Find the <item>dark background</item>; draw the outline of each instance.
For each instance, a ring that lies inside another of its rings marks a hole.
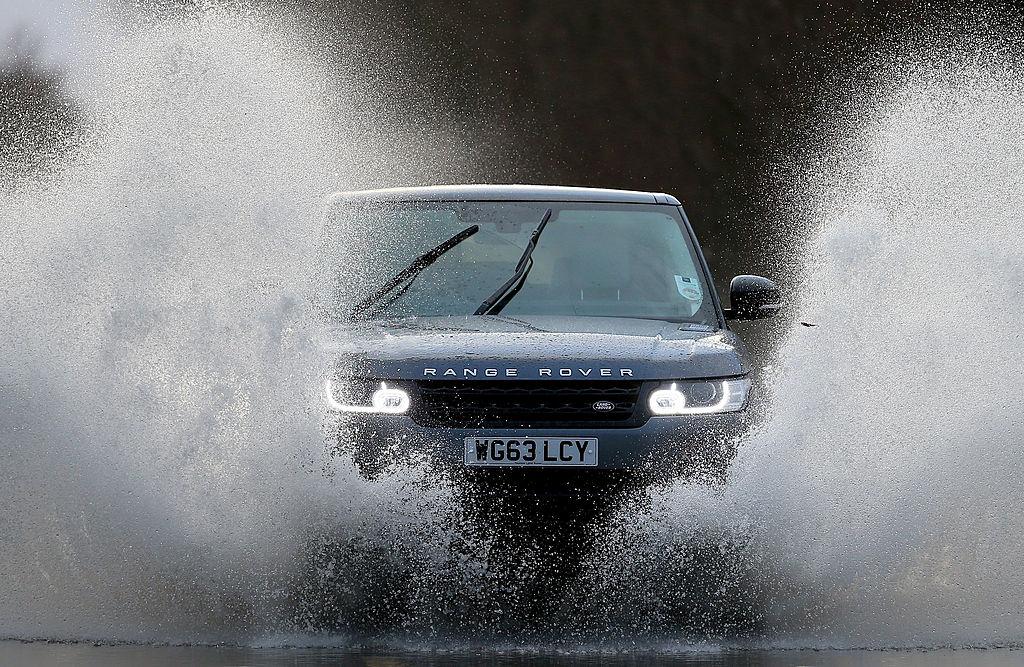
[[[498,0],[489,2],[418,0],[291,0],[263,5],[286,12],[317,39],[326,59],[342,49],[360,59],[394,116],[426,127],[488,121],[492,142],[503,147],[501,157],[478,166],[477,180],[548,183],[655,190],[676,194],[684,203],[721,285],[739,272],[763,273],[786,284],[804,220],[792,194],[795,175],[808,168],[828,114],[836,114],[841,93],[856,89],[875,52],[956,13],[983,11],[976,2],[955,10],[945,3],[781,0],[648,0],[632,2],[608,0]],[[27,57],[6,62],[0,72],[0,133],[0,169],[16,173],[34,170],[68,150],[82,114],[63,89],[60,71],[40,69]],[[191,4],[165,1],[152,4],[158,12],[188,11]],[[362,36],[353,48],[352,32]],[[16,125],[33,131],[10,132]]]

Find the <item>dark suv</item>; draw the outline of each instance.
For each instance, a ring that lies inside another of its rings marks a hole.
[[[583,474],[622,469],[655,476],[678,475],[708,462],[722,468],[731,458],[730,442],[743,428],[751,388],[750,369],[742,346],[726,320],[764,318],[779,309],[780,291],[766,278],[742,275],[731,280],[730,309],[723,311],[699,246],[680,203],[667,194],[569,187],[466,185],[339,193],[327,201],[323,304],[336,323],[328,332],[337,364],[324,381],[327,406],[341,415],[342,439],[368,477],[396,461],[421,461],[460,471],[500,469],[572,468]]]

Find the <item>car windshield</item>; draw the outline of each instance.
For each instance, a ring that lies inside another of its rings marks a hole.
[[[520,290],[501,308],[502,316],[527,316],[531,315],[629,317],[717,325],[717,317],[700,264],[678,208],[662,205],[531,202],[379,202],[347,204],[333,207],[328,214],[323,257],[328,310],[341,318],[414,262],[417,258],[475,224],[480,229],[455,244],[421,271],[374,303],[373,317],[388,318],[471,315],[513,275],[533,232],[551,209],[551,216],[531,256],[532,266]]]

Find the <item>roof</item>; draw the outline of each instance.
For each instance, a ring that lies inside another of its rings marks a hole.
[[[681,205],[675,197],[662,193],[609,189],[538,185],[507,185],[474,184],[470,185],[448,185],[396,188],[345,192],[337,193],[334,197],[348,200],[377,201],[510,201],[593,202]]]

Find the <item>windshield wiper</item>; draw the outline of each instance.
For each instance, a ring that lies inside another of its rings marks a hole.
[[[526,247],[516,266],[513,275],[478,307],[473,315],[498,314],[509,301],[518,293],[525,281],[527,276],[533,265],[532,255],[540,235],[551,218],[553,210],[548,208],[538,226],[534,230]]]
[[[458,233],[442,243],[415,258],[409,265],[389,280],[379,289],[356,304],[350,312],[350,318],[355,319],[364,318],[368,312],[372,315],[387,307],[403,295],[411,286],[416,277],[451,249],[479,231],[479,225],[472,225]],[[401,290],[385,303],[374,307],[382,298],[403,283],[405,283]]]

